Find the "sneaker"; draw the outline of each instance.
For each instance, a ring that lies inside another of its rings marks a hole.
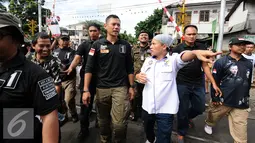
[[[178,135],[177,139],[177,143],[184,143],[184,136]]]
[[[212,127],[207,125],[205,125],[204,130],[207,134],[211,135],[212,133]]]
[[[191,118],[189,121],[189,126],[190,130],[191,128],[195,128],[193,127],[195,126],[193,121],[192,120]]]

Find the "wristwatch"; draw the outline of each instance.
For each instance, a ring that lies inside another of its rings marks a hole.
[[[83,90],[82,93],[90,92],[89,91],[89,90]]]

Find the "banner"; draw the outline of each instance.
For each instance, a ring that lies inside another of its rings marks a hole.
[[[51,18],[46,18],[46,23],[48,27],[49,32],[50,30],[49,34],[51,31],[52,37],[56,37],[60,36],[61,33],[60,28],[58,23],[58,19],[55,17],[49,17]]]

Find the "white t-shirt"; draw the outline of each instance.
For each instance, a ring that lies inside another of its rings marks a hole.
[[[250,60],[253,64],[253,73],[254,73],[255,61],[255,54],[250,55],[242,54],[246,59]],[[253,74],[252,79],[252,84],[254,80],[253,79],[254,79],[254,75]]]

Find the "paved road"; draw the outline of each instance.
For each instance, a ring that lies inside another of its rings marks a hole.
[[[206,111],[204,114],[194,119],[195,127],[195,128],[189,130],[188,135],[186,138],[186,143],[232,143],[233,141],[229,133],[227,117],[224,117],[217,125],[214,129],[213,131],[214,131],[213,135],[207,135],[203,130],[204,122],[206,115]],[[129,121],[128,131],[127,138],[127,143],[143,143],[146,141],[145,136],[143,130],[142,121],[135,122],[131,121]],[[62,139],[62,143],[79,143],[76,139],[77,135],[79,131],[79,122],[74,124],[71,122],[67,122],[61,129]],[[254,131],[255,127],[255,88],[251,90],[251,106],[252,110],[249,117],[248,122],[248,143],[255,143]],[[99,143],[99,140],[98,129],[94,128],[95,115],[93,114],[92,113],[90,128],[90,135],[85,142],[86,143]],[[175,142],[176,138],[176,121],[175,119],[174,127],[174,131],[172,135],[173,142]],[[78,111],[79,113],[79,107],[77,106]],[[77,104],[78,102],[78,97],[77,99]]]

